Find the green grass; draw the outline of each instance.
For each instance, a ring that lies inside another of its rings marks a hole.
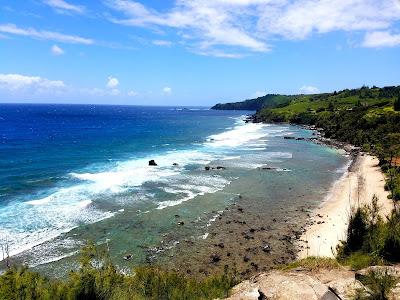
[[[341,259],[339,258],[340,263],[343,265],[351,267],[352,270],[358,270],[374,265],[383,265],[384,261],[380,258],[375,256],[373,256],[367,253],[359,252],[355,252],[350,254],[350,255],[346,257]]]
[[[297,260],[282,267],[282,270],[291,270],[299,268],[303,268],[307,270],[314,271],[321,269],[326,269],[330,270],[334,269],[338,269],[342,268],[338,261],[336,259],[324,257],[307,257],[307,258],[299,260]]]

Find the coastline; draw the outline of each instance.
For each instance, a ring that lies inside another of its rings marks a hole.
[[[348,169],[339,180],[334,183],[326,198],[317,209],[313,212],[305,229],[297,244],[299,250],[298,254],[298,258],[305,258],[310,256],[331,257],[335,257],[335,250],[340,241],[345,239],[349,215],[352,208],[365,204],[369,204],[374,194],[379,198],[378,203],[382,216],[389,214],[392,208],[392,204],[387,198],[388,192],[384,190],[385,178],[378,164],[378,159],[371,155],[359,153],[354,159]]]

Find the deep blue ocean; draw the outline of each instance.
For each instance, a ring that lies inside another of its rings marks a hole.
[[[114,256],[120,259],[123,254],[144,244],[151,245],[161,242],[162,237],[177,230],[174,215],[178,213],[197,225],[181,228],[179,233],[206,239],[209,216],[236,200],[239,193],[253,197],[262,210],[272,210],[278,199],[290,199],[286,186],[291,185],[290,195],[308,194],[307,201],[320,201],[333,181],[340,176],[348,159],[330,148],[310,143],[282,139],[284,135],[311,136],[311,131],[288,125],[247,124],[243,122],[244,115],[251,112],[235,111],[216,111],[203,108],[80,105],[54,105],[0,104],[0,240],[6,240],[13,255],[19,255],[26,264],[35,265],[56,261],[72,255],[88,238],[100,243],[108,242]],[[205,166],[223,166],[227,169],[205,171]],[[261,166],[274,166],[276,172],[264,172]],[[159,166],[147,165],[152,158]],[[291,203],[306,201],[299,197]],[[199,221],[204,215],[204,225]]]

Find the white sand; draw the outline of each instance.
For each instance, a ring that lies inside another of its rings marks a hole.
[[[381,213],[385,215],[389,214],[392,208],[392,203],[387,197],[388,193],[384,190],[385,178],[378,165],[378,158],[367,155],[357,157],[351,171],[347,172],[335,183],[326,199],[316,211],[314,211],[311,220],[311,224],[307,227],[298,244],[300,249],[298,256],[300,258],[304,258],[308,256],[317,256],[334,257],[336,247],[340,240],[345,240],[349,215],[352,207],[356,207],[361,204],[370,203],[374,193],[379,199],[378,204],[381,208]]]

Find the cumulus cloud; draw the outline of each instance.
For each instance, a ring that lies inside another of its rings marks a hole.
[[[289,40],[305,39],[317,34],[322,34],[337,31],[362,31],[366,32],[389,29],[400,19],[400,2],[396,0],[296,0],[289,1],[282,0],[176,0],[169,10],[158,11],[137,1],[129,0],[106,0],[106,3],[117,13],[110,19],[116,23],[128,26],[144,27],[154,30],[174,29],[176,34],[187,47],[194,52],[205,55],[210,55],[228,53],[232,57],[238,57],[238,50],[249,52],[265,52],[270,50],[270,43],[278,39]]]
[[[83,6],[75,5],[69,3],[63,0],[45,0],[44,3],[50,6],[56,10],[57,12],[68,13],[76,13],[80,14],[84,13],[85,8]]]
[[[117,78],[110,76],[109,75],[108,80],[106,86],[108,88],[112,89],[116,88],[119,84],[119,80]]]
[[[374,32],[370,32],[365,35],[364,40],[362,44],[363,47],[371,48],[375,48],[390,47],[400,46],[400,34],[393,34],[388,31],[376,31]]]
[[[22,28],[18,27],[14,24],[0,24],[0,32],[16,35],[22,36],[26,36],[31,38],[43,40],[49,40],[64,43],[79,44],[83,44],[87,45],[94,44],[94,40],[73,35],[68,35],[56,32],[49,31],[37,30],[33,28]]]
[[[64,50],[58,46],[57,45],[53,45],[51,48],[51,53],[56,56],[59,56],[65,54]]]
[[[320,92],[318,88],[313,86],[306,86],[306,85],[302,87],[299,90],[299,92],[302,94],[316,94]]]
[[[172,94],[172,89],[169,87],[164,87],[162,91],[163,91],[164,95],[168,96]]]
[[[37,76],[29,76],[18,74],[0,74],[0,89],[5,89],[11,91],[17,91],[27,89],[41,90],[58,89],[66,87],[63,81],[57,80],[51,80]]]

